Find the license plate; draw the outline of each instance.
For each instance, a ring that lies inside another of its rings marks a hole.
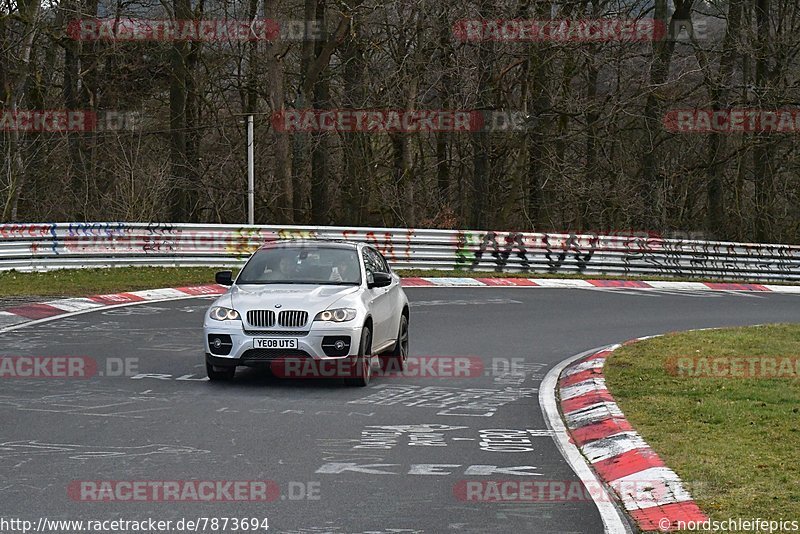
[[[295,338],[259,338],[254,340],[254,348],[259,349],[298,349],[298,340]]]

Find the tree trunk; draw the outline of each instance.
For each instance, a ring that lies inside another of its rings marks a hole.
[[[655,230],[663,228],[664,215],[659,206],[658,196],[664,185],[656,173],[657,147],[660,141],[662,128],[661,113],[662,88],[667,81],[675,46],[675,39],[668,38],[653,42],[653,52],[648,81],[649,89],[644,110],[645,144],[642,149],[642,155],[640,163],[640,173],[639,188],[643,210],[640,220],[643,228]],[[688,20],[691,15],[693,0],[675,0],[676,9],[671,19],[667,16],[667,0],[655,0],[654,21],[659,21],[668,28],[672,28],[673,21]]]
[[[755,136],[756,144],[753,151],[753,163],[755,188],[754,201],[755,239],[760,242],[767,242],[771,237],[773,221],[774,183],[774,177],[775,169],[773,140],[768,133],[759,132]],[[759,104],[759,108],[768,108],[770,104],[771,83],[769,69],[770,41],[770,24],[769,20],[770,0],[757,0],[755,8],[757,34],[755,91],[763,96]]]
[[[69,39],[64,42],[63,95],[66,109],[71,110],[80,109],[80,57],[81,41]],[[82,133],[78,132],[67,132],[70,160],[69,164],[70,188],[71,193],[78,199],[86,198],[87,192],[84,144],[82,140]],[[77,12],[74,1],[69,1],[64,4],[66,15],[64,23],[68,20],[68,14]]]
[[[711,237],[715,235],[720,238],[726,238],[725,219],[725,200],[723,186],[724,166],[720,161],[727,144],[719,132],[710,132],[708,142],[707,197],[707,206],[706,229]],[[729,86],[731,82],[737,55],[736,42],[741,25],[742,7],[743,0],[731,0],[728,9],[727,23],[719,69],[718,77],[711,89],[712,93],[712,109],[717,110],[729,107]]]
[[[325,109],[330,107],[329,81],[323,76],[329,65],[332,55],[350,29],[350,19],[348,14],[342,15],[335,33],[329,39],[326,30],[326,0],[307,0],[305,5],[307,20],[314,20],[321,34],[313,43],[306,41],[303,46],[301,62],[302,71],[301,94],[304,107],[310,104],[312,109]],[[328,134],[320,132],[311,134],[311,167],[310,172],[311,204],[311,224],[327,224],[330,210],[328,183],[330,178],[328,140]]]
[[[15,113],[26,105],[27,99],[26,87],[33,72],[32,56],[34,41],[37,32],[40,12],[40,3],[36,0],[19,1],[19,17],[24,37],[19,55],[19,60],[10,78],[11,93],[7,97],[10,102],[10,112]],[[19,217],[18,210],[20,196],[28,178],[24,155],[25,147],[23,140],[29,136],[15,129],[11,133],[11,145],[9,149],[12,153],[9,175],[8,195],[3,207],[2,221],[17,221]]]
[[[370,187],[370,171],[366,147],[369,134],[353,132],[343,134],[342,140],[344,151],[344,174],[342,178],[340,202],[341,206],[342,224],[357,226],[363,225],[367,219]],[[366,89],[364,49],[361,36],[359,35],[360,25],[356,17],[351,22],[351,29],[344,43],[342,51],[344,88],[343,95],[343,108],[352,109],[363,109],[366,105],[367,94]],[[361,4],[361,0],[355,3],[356,10]]]
[[[473,196],[469,226],[474,229],[486,229],[489,225],[489,214],[491,210],[490,187],[491,180],[490,163],[491,142],[489,133],[485,130],[472,135],[473,157],[472,192]],[[487,112],[493,108],[494,96],[492,75],[494,62],[493,57],[495,47],[492,40],[475,43],[477,50],[477,90],[475,102],[476,109],[482,112]],[[479,0],[479,19],[486,20],[492,20],[494,11],[488,0]]]
[[[450,109],[451,103],[450,92],[454,82],[451,72],[452,67],[450,58],[452,53],[452,31],[447,4],[443,2],[439,8],[438,24],[439,28],[438,43],[440,81],[436,90],[438,109]],[[436,137],[435,154],[436,168],[436,182],[440,208],[449,208],[451,203],[450,186],[450,161],[448,155],[448,143],[450,136],[445,132],[437,132]]]
[[[188,72],[187,63],[188,47],[185,41],[175,40],[172,45],[171,53],[170,104],[170,166],[171,170],[170,205],[170,222],[182,222],[187,220],[190,211],[188,190],[187,142],[186,138],[187,118],[186,111],[188,84]],[[175,19],[187,20],[191,18],[191,8],[189,0],[173,0],[173,10]]]
[[[290,152],[290,139],[289,134],[273,131],[274,147],[274,175],[278,188],[277,208],[278,222],[289,224],[294,224],[294,190],[293,185]],[[273,42],[268,47],[266,59],[267,65],[268,91],[270,109],[272,113],[281,113],[285,111],[284,74],[284,68],[281,51],[277,42]],[[265,2],[265,19],[274,20],[278,18],[277,7],[277,1],[269,0]]]
[[[325,132],[312,133],[311,182],[311,223],[315,225],[325,225],[330,223],[329,216],[329,187],[330,174],[329,151],[329,135]],[[321,79],[315,84],[313,94],[313,109],[326,109],[330,108],[329,83],[327,79]]]
[[[523,183],[525,190],[523,205],[525,217],[532,229],[537,229],[546,223],[547,213],[544,208],[547,200],[543,189],[546,182],[546,173],[547,165],[544,160],[546,144],[551,126],[551,106],[549,84],[552,69],[550,60],[552,51],[546,44],[530,43],[522,66],[521,89],[524,110],[536,121],[526,130],[524,154],[525,158]],[[550,3],[534,2],[533,18],[537,20],[551,19]],[[530,0],[520,0],[517,8],[516,19],[529,18]]]
[[[185,172],[186,180],[186,221],[191,222],[199,221],[199,210],[200,196],[202,189],[202,178],[199,172],[200,167],[199,138],[198,128],[199,124],[199,110],[200,100],[194,74],[197,65],[200,61],[203,48],[203,42],[192,42],[189,47],[186,63],[186,109],[185,113],[186,135],[186,168]],[[195,17],[202,20],[202,0],[199,4],[201,12]]]

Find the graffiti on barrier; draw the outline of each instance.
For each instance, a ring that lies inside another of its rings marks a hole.
[[[162,223],[74,222],[70,223],[0,224],[0,257],[13,261],[4,262],[4,268],[41,268],[47,266],[48,258],[87,258],[86,264],[100,264],[110,258],[121,264],[133,257],[169,258],[178,264],[185,258],[196,263],[200,257],[216,262],[240,262],[260,246],[281,239],[331,239],[350,240],[368,243],[380,250],[394,267],[440,268],[473,271],[631,275],[638,274],[729,279],[800,279],[800,246],[715,242],[693,239],[690,235],[666,238],[654,233],[628,232],[623,234],[535,233],[492,231],[266,226],[248,226],[234,227]]]

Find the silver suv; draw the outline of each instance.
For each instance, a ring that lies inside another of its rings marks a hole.
[[[268,366],[287,361],[334,365],[337,371],[330,376],[341,376],[341,370],[346,369],[345,381],[352,385],[367,386],[375,363],[401,370],[405,368],[409,344],[409,303],[398,278],[378,250],[364,243],[310,240],[286,240],[267,243],[252,254],[234,282],[230,270],[217,273],[216,282],[232,288],[216,300],[205,315],[204,326],[207,374],[212,381],[233,379],[237,366]]]

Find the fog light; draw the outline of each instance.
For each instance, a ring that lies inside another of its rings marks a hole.
[[[230,335],[224,334],[208,334],[208,340],[209,348],[211,353],[217,355],[229,355],[232,349],[232,340]]]
[[[339,357],[348,355],[351,345],[351,338],[348,336],[324,336],[321,345],[324,352],[327,356]]]

